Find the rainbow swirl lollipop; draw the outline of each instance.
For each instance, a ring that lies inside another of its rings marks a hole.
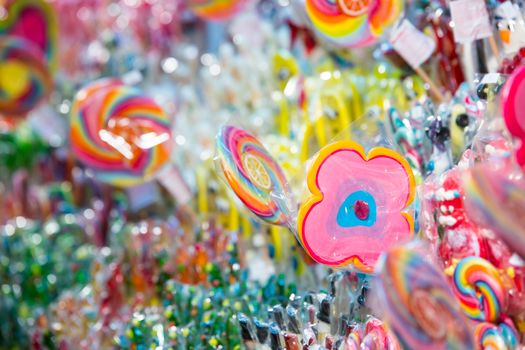
[[[221,168],[229,185],[246,207],[262,219],[269,223],[279,225],[291,225],[291,205],[292,195],[283,172],[279,165],[256,138],[244,130],[231,126],[224,126],[217,137],[216,146]]]
[[[525,180],[518,176],[510,176],[515,172],[511,165],[498,168],[493,161],[470,168],[463,178],[463,182],[465,190],[465,205],[470,218],[480,225],[491,229],[517,253],[525,259],[525,225],[522,219],[525,214]]]
[[[53,69],[56,65],[57,58],[58,34],[58,26],[56,16],[52,6],[46,0],[8,0],[6,8],[7,12],[6,16],[0,16],[0,36],[4,35],[26,40],[37,47],[43,54],[48,65]],[[6,3],[3,0],[2,4]]]
[[[172,147],[171,128],[171,122],[162,109],[150,98],[145,96],[137,89],[125,86],[114,80],[102,80],[94,83],[79,91],[74,101],[71,117],[71,142],[73,151],[80,161],[92,170],[99,180],[120,187],[132,186],[148,180],[154,176],[168,161]]]
[[[474,336],[477,343],[479,349],[486,350],[484,349],[497,350],[510,350],[516,348],[515,344],[509,344],[504,334],[506,329],[497,326],[491,323],[485,322],[481,322],[476,327]]]
[[[352,48],[367,46],[375,43],[388,26],[392,25],[400,15],[403,9],[403,1],[399,0],[306,0],[306,11],[312,25],[316,32],[323,38],[329,42],[337,46]]]
[[[453,277],[453,288],[455,293],[459,299],[462,307],[466,315],[473,320],[495,322],[499,319],[502,311],[506,306],[507,299],[505,289],[501,278],[498,271],[491,263],[480,257],[471,256],[463,259],[456,266]]]
[[[52,89],[52,77],[44,56],[40,50],[29,42],[23,39],[8,36],[0,39],[0,113],[12,116],[23,116],[37,105],[41,101],[49,95]]]
[[[240,11],[244,6],[246,2],[245,0],[189,0],[189,6],[194,13],[198,16],[204,19],[211,20],[215,20],[219,21],[228,19]]]
[[[474,349],[470,331],[461,312],[460,306],[441,271],[426,260],[421,254],[407,246],[400,246],[392,249],[384,255],[375,269],[378,273],[377,284],[377,295],[388,325],[395,333],[403,347],[407,349]]]

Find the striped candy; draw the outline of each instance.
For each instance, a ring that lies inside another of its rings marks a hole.
[[[261,143],[253,136],[244,130],[233,126],[224,126],[217,137],[216,145],[221,168],[228,183],[238,197],[248,209],[267,222],[272,224],[283,225],[290,223],[290,208],[288,203],[291,193],[282,170],[278,163],[274,160]]]
[[[52,79],[50,71],[42,52],[34,45],[30,42],[16,37],[7,36],[0,39],[0,113],[10,116],[22,116],[26,114],[51,93],[52,89]]]
[[[481,321],[496,322],[500,317],[502,311],[506,306],[506,292],[502,281],[498,271],[491,263],[480,257],[471,256],[461,260],[456,266],[453,277],[453,288],[456,295],[459,299],[462,307],[466,315],[473,320]]]
[[[150,98],[146,96],[138,89],[125,86],[114,80],[102,80],[93,83],[78,92],[73,104],[71,116],[71,130],[70,135],[73,152],[82,163],[94,172],[95,177],[104,182],[121,187],[132,186],[146,181],[154,176],[168,161],[172,147],[171,128],[171,122],[162,109]]]

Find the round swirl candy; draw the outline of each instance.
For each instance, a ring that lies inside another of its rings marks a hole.
[[[204,19],[211,20],[215,20],[219,21],[228,19],[240,11],[244,6],[246,2],[245,0],[189,0],[189,6],[194,13],[198,16]]]
[[[334,45],[344,47],[362,47],[374,44],[383,33],[386,27],[391,26],[400,15],[403,9],[403,1],[399,0],[306,0],[306,11],[312,25],[317,33],[323,38]]]
[[[378,288],[375,288],[381,310],[384,314],[386,323],[394,332],[403,348],[412,349],[474,349],[473,342],[469,328],[454,295],[441,271],[424,258],[424,256],[410,246],[399,246],[391,249],[381,257],[376,268]]]
[[[137,89],[125,86],[115,80],[102,80],[94,83],[79,91],[72,106],[70,135],[73,152],[80,161],[94,172],[95,177],[104,182],[121,187],[132,186],[148,180],[168,162],[172,147],[171,128],[171,121],[153,99],[145,96]]]
[[[506,306],[506,292],[501,278],[498,271],[491,263],[480,257],[471,256],[463,259],[458,263],[454,271],[453,280],[453,288],[455,293],[459,299],[462,307],[466,315],[473,320],[481,321],[496,322],[500,317],[502,311]]]
[[[506,341],[501,329],[497,326],[491,323],[485,322],[481,322],[476,327],[474,336],[477,343],[479,349],[484,350],[510,350],[516,347],[509,347]]]
[[[31,110],[40,102],[49,95],[52,89],[52,79],[50,71],[42,52],[34,45],[30,41],[9,36],[0,39],[0,114],[4,114],[8,116],[23,116]]]
[[[494,162],[486,162],[471,168],[463,177],[463,182],[465,190],[465,205],[470,218],[479,225],[489,228],[510,247],[523,258],[525,258],[525,225],[522,219],[525,214],[525,179],[519,176],[511,176],[514,172],[513,166],[505,164],[501,167],[497,167]]]
[[[283,172],[281,168],[264,147],[255,137],[244,130],[233,126],[224,126],[217,137],[216,144],[220,166],[229,185],[247,208],[268,223],[279,225],[290,225],[292,217],[291,212],[291,206],[292,195]]]

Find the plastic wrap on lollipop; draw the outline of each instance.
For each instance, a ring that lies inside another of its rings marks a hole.
[[[374,148],[367,152],[359,144],[349,141],[340,141],[324,147],[317,156],[308,172],[308,187],[311,194],[301,206],[298,222],[298,234],[304,247],[316,262],[334,266],[339,266],[352,263],[358,268],[368,271],[372,269],[381,252],[397,242],[410,239],[413,233],[413,218],[405,211],[413,200],[415,193],[415,180],[409,164],[400,154],[383,147]]]
[[[120,81],[108,79],[94,82],[78,92],[73,105],[71,115],[71,141],[74,152],[78,160],[90,169],[99,180],[111,184],[123,187],[138,184],[152,178],[169,160],[173,142],[171,135],[171,123],[170,119],[154,100],[144,95],[140,90],[123,85]]]
[[[284,174],[280,166],[257,139],[245,130],[232,126],[224,126],[221,130],[216,139],[217,157],[220,169],[229,185],[237,196],[249,210],[265,221],[271,224],[287,226],[293,229],[295,220],[294,214],[296,209],[293,195],[289,187]]]

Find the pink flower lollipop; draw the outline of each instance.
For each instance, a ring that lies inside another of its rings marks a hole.
[[[321,150],[308,173],[308,187],[312,194],[300,208],[298,223],[298,233],[303,245],[313,259],[320,263],[333,266],[344,265],[351,262],[361,269],[370,271],[381,253],[395,243],[412,236],[413,228],[413,221],[410,215],[403,211],[412,202],[415,192],[415,181],[409,164],[400,154],[385,148],[374,148],[367,155],[360,145],[349,141],[342,141],[327,146]]]

